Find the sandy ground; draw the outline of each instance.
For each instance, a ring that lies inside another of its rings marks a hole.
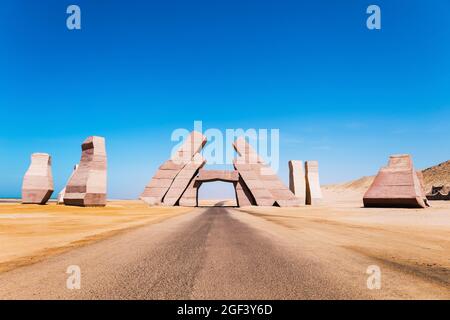
[[[190,208],[172,207],[149,207],[140,201],[109,201],[107,206],[103,208],[91,208],[59,206],[52,202],[45,206],[35,205],[23,205],[12,199],[0,202],[0,272],[2,272],[39,261],[49,256],[56,254],[112,236],[125,230],[146,224],[156,223],[191,210]]]
[[[137,201],[110,202],[106,208],[77,208],[52,205],[44,206],[27,206],[11,203],[0,204],[0,219],[1,267],[4,272],[0,273],[0,299],[237,299],[450,299],[450,202],[432,202],[432,207],[427,209],[392,209],[362,208],[361,192],[324,188],[325,202],[320,206],[292,208],[261,207],[225,208],[150,208]],[[82,272],[82,290],[66,289],[66,268],[70,265],[80,265]],[[368,266],[380,267],[382,286],[380,290],[371,290],[367,288]],[[225,206],[231,202],[223,200],[218,205]],[[211,205],[215,201],[207,201],[202,205]]]
[[[207,200],[199,200],[199,207],[234,207],[237,205],[235,199],[228,199],[216,200],[211,199]]]
[[[372,223],[339,223],[332,219],[315,220],[310,217],[304,218],[304,213],[294,214],[303,223],[290,223],[286,209],[262,210],[263,216],[230,208],[218,207],[214,208],[200,208],[155,224],[149,224],[88,245],[77,248],[33,264],[0,274],[0,299],[450,299],[447,267],[437,271],[435,266],[418,267],[395,262],[393,258],[381,259],[372,253],[366,243],[369,237],[377,237],[372,244],[383,243],[382,251],[391,250],[402,250],[408,240],[406,235],[396,235],[381,228],[377,229]],[[381,272],[381,289],[372,291],[367,285],[367,267],[377,265]],[[411,250],[410,255],[419,253],[422,264],[430,260],[440,261],[434,256],[447,251],[435,244],[431,249],[428,241],[421,245],[435,254],[421,254],[421,250]],[[80,290],[67,289],[67,268],[74,265],[80,268]],[[420,239],[412,233],[413,245]],[[352,238],[351,245],[346,245],[346,238]]]
[[[411,288],[415,288],[419,280],[427,283],[438,292],[446,292],[450,297],[450,202],[438,201],[431,201],[432,208],[423,209],[402,209],[362,208],[361,192],[347,192],[343,190],[328,190],[324,189],[325,201],[323,206],[294,208],[267,208],[255,207],[241,208],[240,210],[293,231],[298,242],[309,243],[319,256],[321,251],[324,256],[328,255],[330,263],[333,261],[332,257],[336,250],[344,249],[352,252],[359,256],[369,258],[377,264],[386,268],[414,276],[415,280],[411,284]]]

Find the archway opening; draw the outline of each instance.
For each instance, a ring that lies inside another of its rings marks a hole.
[[[203,182],[198,190],[198,206],[202,207],[217,206],[233,207],[237,206],[237,202],[235,190],[233,183],[229,182],[217,181],[213,181],[211,182]]]

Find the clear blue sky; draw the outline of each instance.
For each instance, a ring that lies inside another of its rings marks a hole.
[[[0,9],[0,104],[2,121],[0,127],[0,197],[19,197],[22,179],[32,152],[49,152],[52,156],[56,192],[62,188],[80,155],[80,144],[89,135],[106,136],[109,161],[109,197],[136,198],[156,169],[168,156],[173,145],[169,136],[175,128],[192,128],[194,120],[202,120],[205,128],[279,128],[281,136],[281,176],[287,182],[287,160],[292,159],[318,159],[322,183],[338,182],[376,173],[391,153],[411,153],[418,169],[450,159],[449,121],[450,117],[450,2],[445,0],[334,1],[236,0],[99,1],[87,0],[5,0]],[[66,27],[66,9],[69,4],[78,4],[82,11],[82,31],[69,31]],[[366,7],[377,3],[382,9],[382,31],[371,31],[366,28]]]

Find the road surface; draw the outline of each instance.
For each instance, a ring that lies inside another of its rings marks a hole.
[[[319,244],[298,240],[292,230],[246,213],[229,208],[197,208],[192,212],[152,225],[148,225],[47,259],[38,263],[0,274],[0,299],[367,299],[393,298],[398,299],[427,297],[432,298],[448,298],[448,287],[444,284],[431,283],[412,274],[382,266],[383,273],[381,289],[368,289],[366,268],[379,262],[327,242]],[[81,289],[68,289],[66,283],[69,276],[65,271],[72,265],[79,266],[81,273]]]

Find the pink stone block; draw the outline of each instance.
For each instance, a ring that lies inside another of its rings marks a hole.
[[[105,141],[104,137],[92,136],[86,139],[82,145],[82,153],[80,162],[77,170],[67,184],[64,199],[64,205],[83,206],[106,206],[107,182],[107,159]]]
[[[420,176],[418,176],[413,166],[412,160],[409,155],[392,155],[389,160],[388,166],[381,168],[374,180],[372,184],[364,195],[363,200],[365,207],[398,207],[425,208],[428,206]]]
[[[320,185],[319,174],[318,161],[305,161],[306,187],[306,204],[311,205],[318,205],[323,203],[323,198]]]
[[[45,153],[34,153],[31,157],[31,163],[23,178],[22,191],[22,203],[27,204],[46,204],[54,190],[53,180],[51,168],[51,156]]]
[[[178,175],[179,171],[175,170],[158,170],[154,176],[153,178],[156,179],[173,179]]]
[[[182,195],[179,201],[179,205],[182,206],[190,207],[194,207],[198,206],[198,189],[195,184],[195,179],[191,179],[193,180],[189,183],[189,185]]]
[[[235,187],[237,203],[237,205],[241,207],[246,206],[256,205],[256,202],[253,196],[248,188],[245,184],[241,177]]]
[[[289,163],[289,188],[294,195],[299,199],[301,203],[306,204],[306,181],[304,169],[302,161],[295,160],[291,160]]]
[[[149,184],[148,187],[153,188],[169,188],[172,183],[173,179],[152,179]]]
[[[151,205],[158,205],[162,204],[164,198],[170,189],[173,183],[177,178],[181,180],[184,179],[188,179],[192,178],[190,169],[195,168],[195,165],[190,164],[191,162],[195,162],[196,156],[206,143],[206,137],[201,134],[201,133],[193,131],[176,151],[171,155],[171,159],[167,161],[159,167],[159,169],[145,188],[140,197],[140,199]],[[159,181],[153,181],[158,180],[164,180],[164,188]],[[184,170],[189,163],[189,167]],[[170,178],[170,183],[166,182],[169,180]],[[156,191],[152,189],[157,188]]]
[[[288,204],[291,204],[296,206],[302,201],[298,201],[295,196],[282,182],[270,166],[264,164],[262,159],[250,145],[246,142],[244,138],[237,138],[234,144],[235,149],[240,156],[236,160],[234,164],[244,181],[255,198],[256,202],[258,202],[258,196],[255,195],[256,190],[264,189],[270,193],[275,203],[281,206]],[[253,176],[251,180],[248,172],[253,172]]]
[[[171,186],[167,192],[163,199],[163,204],[169,206],[176,205],[178,201],[190,183],[196,176],[200,168],[203,167],[206,161],[200,154],[196,154],[193,159],[183,168],[174,180]]]

